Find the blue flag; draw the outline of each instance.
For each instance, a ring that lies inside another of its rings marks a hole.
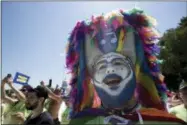
[[[30,77],[21,73],[17,72],[14,78],[13,82],[19,84],[24,85],[28,85],[28,80],[29,82]]]

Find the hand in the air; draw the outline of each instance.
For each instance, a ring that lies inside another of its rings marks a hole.
[[[7,82],[7,77],[6,77],[2,80],[2,84],[6,84]]]
[[[7,78],[7,84],[10,86],[14,85],[13,84],[13,78],[11,77],[9,78]]]
[[[11,74],[9,74],[2,80],[2,84],[10,83],[12,80],[13,82]]]

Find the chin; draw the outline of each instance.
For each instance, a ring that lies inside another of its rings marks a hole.
[[[26,106],[26,109],[29,110],[33,110],[34,109],[33,106]]]
[[[27,110],[32,110],[31,107],[26,107]]]
[[[124,94],[123,90],[124,92],[124,90],[127,91],[129,91],[126,89],[130,88],[135,87],[135,83],[136,84],[134,77],[135,79],[133,72],[131,72],[127,78],[120,80],[120,82],[112,85],[112,84],[109,85],[105,83],[104,82],[100,84],[96,83],[95,85],[96,87],[101,89],[107,93],[109,95],[114,96],[118,96],[122,94],[122,93]]]
[[[133,76],[126,78],[128,79],[123,79],[118,85],[110,86],[107,85],[103,83],[98,85],[99,84],[95,84],[95,87],[98,94],[102,102],[109,108],[118,108],[122,107],[133,97],[135,90],[136,86],[136,82],[135,78],[133,74],[130,74]]]

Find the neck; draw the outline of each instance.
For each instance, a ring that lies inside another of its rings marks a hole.
[[[31,117],[33,118],[39,116],[43,111],[43,107],[41,106],[39,106],[32,111],[32,116]]]
[[[138,109],[140,105],[139,104],[137,100],[133,97],[133,98],[126,103],[125,106],[121,107],[122,108],[108,109],[108,110],[115,113],[116,111],[119,112],[119,111],[124,113],[124,114],[128,113],[126,114],[133,112]]]
[[[138,101],[133,97],[132,99],[128,101],[126,105],[121,109],[126,110],[134,110],[134,108],[138,107],[135,105],[138,105]]]

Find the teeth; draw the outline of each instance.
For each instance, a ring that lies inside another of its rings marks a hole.
[[[111,84],[115,84],[120,82],[120,80],[118,79],[109,79],[111,80],[107,80],[106,84],[110,85]]]

